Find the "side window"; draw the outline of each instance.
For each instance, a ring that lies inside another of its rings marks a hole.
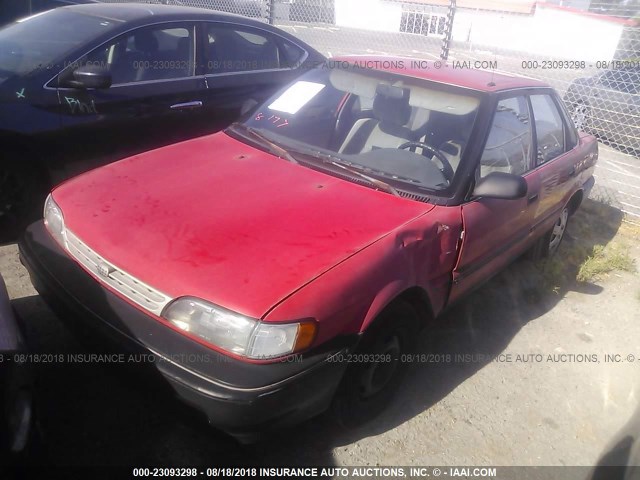
[[[194,75],[194,27],[180,26],[155,26],[141,28],[118,38],[111,42],[98,48],[86,56],[81,62],[82,64],[98,66],[111,72],[113,85],[135,82],[181,78]]]
[[[531,169],[531,159],[532,137],[530,117],[527,101],[525,97],[514,97],[500,101],[495,112],[492,125],[480,163],[480,177],[482,178],[495,171],[503,172],[521,175]]]
[[[535,121],[537,145],[537,163],[542,164],[554,159],[565,152],[565,142],[564,125],[559,111],[551,96],[547,95],[532,95],[530,98]]]
[[[240,28],[217,24],[210,24],[207,28],[205,51],[207,58],[207,74],[231,73],[286,68],[294,64],[303,56],[304,52],[297,47],[281,39],[282,49],[274,36],[264,32],[247,28]]]

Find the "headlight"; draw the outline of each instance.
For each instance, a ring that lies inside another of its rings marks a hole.
[[[61,245],[66,246],[66,231],[63,214],[61,209],[55,202],[50,194],[45,201],[44,212],[44,224],[50,233]]]
[[[282,324],[272,324],[253,319],[201,300],[189,297],[182,297],[169,304],[162,313],[163,317],[182,330],[198,337],[213,345],[234,354],[254,359],[267,359],[287,355],[307,348],[312,342],[315,336],[316,324],[312,321]]]

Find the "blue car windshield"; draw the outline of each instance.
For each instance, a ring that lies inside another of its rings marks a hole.
[[[58,70],[64,67],[62,63],[67,55],[75,49],[118,25],[119,21],[81,14],[63,8],[44,12],[14,22],[0,29],[0,76],[6,77],[29,74],[35,70],[54,68]]]

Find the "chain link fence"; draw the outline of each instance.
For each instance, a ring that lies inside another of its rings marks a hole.
[[[524,0],[314,0],[158,0],[153,2],[209,8],[248,16],[276,25],[308,43],[329,57],[352,54],[387,55],[405,56],[442,62],[441,68],[485,69],[543,80],[555,88],[565,100],[573,120],[580,129],[596,135],[600,138],[600,160],[596,171],[597,185],[591,196],[623,210],[630,221],[640,224],[640,26],[634,17],[640,18],[640,0],[615,0],[595,2],[588,0],[557,0],[543,3]]]

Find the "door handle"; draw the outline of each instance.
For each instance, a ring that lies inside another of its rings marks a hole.
[[[202,101],[191,101],[193,102],[180,103],[172,105],[171,105],[170,109],[173,110],[184,110],[191,109],[200,108],[204,105]]]
[[[539,196],[538,194],[534,194],[534,195],[528,197],[528,204],[531,204],[538,200]]]

